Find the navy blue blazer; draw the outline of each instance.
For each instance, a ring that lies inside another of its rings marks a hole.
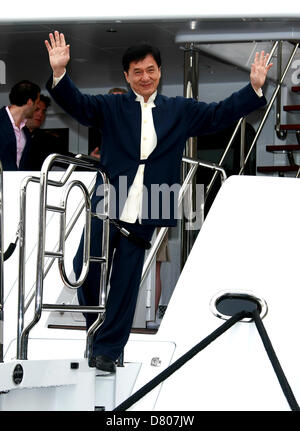
[[[15,135],[14,130],[9,117],[6,110],[6,107],[2,107],[0,110],[0,159],[2,163],[3,170],[13,171],[16,170],[30,170],[29,148],[30,146],[30,133],[26,127],[23,128],[26,138],[26,143],[22,155],[20,162],[19,167],[17,166],[16,161],[16,151],[17,153],[16,144],[16,139]]]
[[[141,119],[141,113],[140,102],[135,101],[136,96],[132,90],[126,94],[118,95],[87,95],[80,92],[67,74],[52,90],[52,77],[48,80],[46,87],[56,102],[69,114],[81,124],[99,128],[102,134],[101,157],[101,163],[118,195],[120,188],[119,177],[123,177],[126,183],[127,191],[133,182],[139,164],[145,164],[144,179],[145,187],[143,205],[143,218],[142,223],[160,226],[176,226],[176,220],[177,197],[173,195],[167,205],[171,208],[168,214],[162,206],[166,200],[164,196],[160,194],[159,208],[153,211],[153,202],[151,202],[151,186],[157,185],[156,189],[163,184],[171,187],[175,184],[180,184],[182,156],[185,145],[188,138],[216,132],[228,127],[244,116],[266,104],[265,97],[258,98],[250,83],[246,86],[223,101],[209,104],[182,97],[168,97],[158,94],[154,101],[155,106],[152,110],[154,125],[157,136],[157,146],[145,161],[140,161]],[[117,216],[121,213],[125,200],[120,203],[117,198]]]

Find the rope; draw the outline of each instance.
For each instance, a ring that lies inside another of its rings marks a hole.
[[[3,261],[5,261],[11,257],[11,256],[14,252],[16,248],[18,240],[19,240],[20,223],[19,221],[18,226],[14,239],[14,241],[11,241],[7,249],[3,254]]]
[[[298,405],[293,393],[284,373],[277,357],[274,350],[263,323],[259,313],[256,308],[252,313],[254,321],[267,353],[274,370],[276,374],[280,384],[283,392],[287,400],[292,411],[300,411],[299,405]]]
[[[154,388],[165,380],[171,375],[175,372],[198,353],[206,347],[235,324],[243,318],[248,317],[249,313],[245,311],[242,311],[237,313],[229,319],[222,325],[213,332],[203,340],[191,349],[163,371],[127,399],[114,409],[114,411],[121,411],[126,410],[138,401]]]
[[[13,253],[15,250],[16,246],[16,242],[14,243],[10,243],[7,249],[4,253],[3,256],[3,260],[5,261],[9,258],[10,258]]]
[[[113,411],[125,411],[174,373],[197,354],[229,329],[236,323],[246,317],[251,317],[254,321],[267,353],[278,379],[281,387],[292,411],[300,411],[299,407],[279,362],[263,324],[257,308],[251,312],[243,311],[237,313],[229,319],[222,325],[205,338],[163,371],[114,409]]]

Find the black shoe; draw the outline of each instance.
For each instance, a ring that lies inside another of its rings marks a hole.
[[[103,375],[115,373],[116,369],[116,367],[115,362],[111,360],[111,359],[104,355],[98,355],[100,356],[93,357],[90,359],[89,364],[90,367],[96,367],[97,370],[101,371]]]
[[[89,367],[93,367],[94,368],[96,366],[95,361],[95,357],[91,357],[88,362]]]

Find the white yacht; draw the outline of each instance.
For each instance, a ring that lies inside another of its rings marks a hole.
[[[189,139],[182,162],[182,185],[179,204],[183,215],[176,228],[162,229],[152,240],[152,247],[147,253],[132,332],[114,375],[104,376],[88,365],[93,333],[86,332],[83,310],[77,303],[77,286],[72,269],[72,261],[83,227],[90,216],[89,203],[98,167],[90,154],[94,141],[93,131],[77,123],[52,100],[43,129],[61,136],[64,151],[74,155],[49,155],[40,171],[1,171],[0,245],[1,249],[0,310],[0,411],[90,411],[115,412],[110,425],[123,425],[117,411],[140,412],[153,412],[151,425],[181,426],[194,424],[188,412],[215,411],[299,411],[300,383],[298,333],[299,278],[300,150],[300,7],[298,3],[263,5],[257,1],[247,5],[216,1],[206,5],[192,1],[181,5],[168,1],[141,5],[137,2],[99,2],[87,0],[74,4],[52,1],[51,6],[29,0],[23,5],[8,4],[0,9],[0,106],[7,105],[10,88],[19,80],[28,79],[38,84],[46,96],[45,84],[51,73],[44,41],[53,30],[62,31],[71,47],[70,75],[80,90],[90,94],[107,93],[112,87],[126,87],[121,65],[121,55],[127,47],[139,41],[147,41],[160,48],[162,56],[162,78],[159,91],[166,96],[184,96],[207,102],[219,101],[248,83],[251,65],[256,51],[269,52],[273,65],[263,89],[269,103],[222,133]],[[162,292],[159,310],[155,315],[155,257],[164,235],[168,235],[169,261],[161,265]],[[102,317],[109,284],[101,284],[101,303],[96,310]],[[127,423],[137,428],[138,423]]]

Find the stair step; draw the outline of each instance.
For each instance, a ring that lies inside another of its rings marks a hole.
[[[266,150],[270,152],[277,151],[300,151],[300,145],[296,144],[289,144],[287,145],[270,145],[266,146]]]
[[[293,166],[287,165],[289,166],[261,166],[257,167],[257,172],[263,173],[280,172],[297,172],[299,168],[299,166]]]
[[[283,107],[283,110],[287,112],[291,112],[296,111],[294,112],[300,111],[300,105],[287,105]]]
[[[300,124],[283,124],[281,125],[280,126],[280,130],[300,130]]]
[[[50,329],[56,329],[73,330],[77,330],[86,331],[86,326],[80,325],[73,325],[55,324],[49,324],[47,327]],[[153,334],[157,333],[157,329],[141,328],[131,328],[131,333],[142,334]]]
[[[295,86],[291,87],[291,90],[294,92],[300,92],[300,86]]]

